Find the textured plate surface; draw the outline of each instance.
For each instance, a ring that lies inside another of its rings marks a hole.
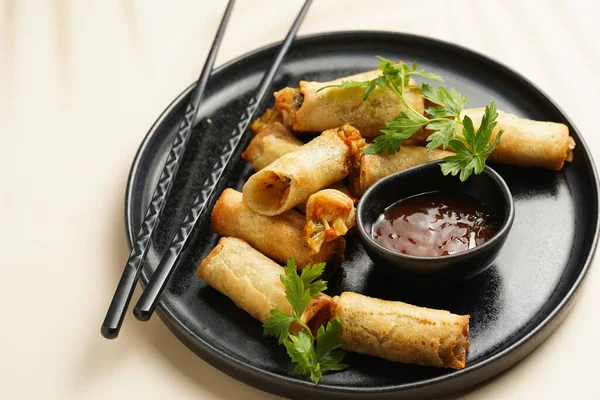
[[[450,44],[417,36],[378,32],[345,32],[299,38],[290,51],[272,89],[298,85],[299,80],[326,80],[375,68],[375,55],[408,61],[418,60],[421,66],[446,77],[446,86],[454,87],[468,97],[468,107],[480,107],[495,99],[500,109],[522,117],[566,123],[576,141],[575,160],[559,172],[492,165],[508,183],[515,200],[516,214],[513,228],[495,265],[479,276],[444,290],[429,291],[400,291],[395,284],[382,278],[364,252],[356,236],[349,237],[346,258],[341,270],[331,277],[328,293],[332,295],[348,291],[471,315],[471,344],[465,370],[458,371],[399,364],[356,354],[347,355],[348,370],[326,375],[317,386],[296,376],[283,347],[271,339],[262,337],[261,325],[225,297],[208,286],[195,275],[197,265],[216,243],[218,237],[210,232],[208,213],[197,227],[159,307],[159,314],[172,331],[194,352],[223,371],[253,386],[289,397],[316,395],[325,398],[357,396],[368,393],[380,397],[434,397],[473,385],[502,371],[525,356],[546,338],[566,314],[588,269],[598,236],[598,181],[591,157],[578,132],[564,113],[540,91],[520,75],[478,54]],[[193,198],[210,173],[246,103],[272,59],[277,46],[270,46],[250,53],[218,69],[211,78],[204,103],[160,223],[156,230],[142,275],[144,285],[184,217]],[[189,88],[169,106],[151,129],[141,146],[131,170],[126,199],[126,226],[130,245],[139,227],[164,163],[189,93]],[[237,155],[221,182],[217,195],[226,187],[240,188],[252,172],[251,166]],[[242,139],[240,150],[249,141]],[[263,108],[273,104],[271,98]]]

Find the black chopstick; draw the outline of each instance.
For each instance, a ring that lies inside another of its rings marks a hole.
[[[250,100],[230,138],[228,144],[217,162],[199,194],[195,199],[179,230],[146,287],[133,311],[137,319],[144,321],[150,319],[167,284],[174,271],[180,255],[197,222],[204,211],[224,171],[228,165],[239,144],[242,137],[268,91],[276,73],[296,34],[313,0],[307,0],[295,20],[269,70],[263,77],[256,94]]]
[[[102,335],[106,338],[113,339],[118,336],[124,317],[141,271],[144,260],[150,245],[152,234],[158,222],[171,188],[174,177],[177,173],[182,156],[188,143],[201,101],[221,43],[234,5],[235,0],[230,0],[224,13],[204,66],[196,85],[192,92],[167,159],[151,201],[145,215],[144,220],[130,254],[101,328]]]

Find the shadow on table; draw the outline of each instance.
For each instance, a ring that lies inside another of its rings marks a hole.
[[[79,369],[79,374],[76,384],[82,390],[95,381],[107,381],[111,375],[129,372],[122,370],[131,358],[144,359],[156,364],[161,368],[171,368],[193,384],[197,385],[199,392],[208,391],[220,398],[235,398],[244,393],[244,399],[254,399],[277,398],[235,380],[211,366],[198,357],[177,339],[156,315],[148,322],[137,321],[133,316],[131,310],[141,292],[141,287],[137,288],[134,294],[119,337],[115,340],[105,340],[100,333],[100,326],[128,255],[128,251],[123,224],[121,199],[116,199],[112,206],[114,218],[111,222],[112,229],[107,231],[104,243],[99,244],[111,254],[107,257],[109,264],[104,272],[111,277],[105,280],[115,286],[106,288],[106,295],[93,311],[97,325],[89,327],[96,332],[88,334],[91,339],[86,347],[87,351],[82,354]],[[165,371],[166,376],[172,375],[173,371]]]

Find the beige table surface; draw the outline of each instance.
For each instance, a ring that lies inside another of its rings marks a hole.
[[[99,327],[128,253],[123,224],[124,191],[130,165],[144,134],[168,103],[195,79],[203,63],[226,1],[74,1],[4,1],[0,1],[0,166],[2,181],[0,200],[0,236],[1,260],[0,399],[182,399],[275,398],[216,371],[181,344],[157,318],[142,324],[128,314],[118,341],[107,341],[100,336]],[[515,68],[547,92],[569,114],[583,134],[596,159],[600,159],[600,136],[597,123],[600,82],[599,26],[597,2],[504,0],[500,1],[315,1],[300,34],[349,29],[381,29],[426,35],[467,46]],[[600,398],[599,341],[600,265],[593,266],[573,310],[554,334],[526,359],[498,377],[460,395],[468,399],[522,398],[527,399]],[[298,0],[238,1],[216,64],[282,38],[302,3]]]

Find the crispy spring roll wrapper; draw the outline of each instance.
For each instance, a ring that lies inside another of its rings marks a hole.
[[[306,242],[314,253],[319,253],[324,243],[330,242],[346,234],[348,230],[355,225],[355,214],[354,199],[338,190],[332,189],[324,189],[310,196],[307,202],[306,211],[306,223],[304,231]]]
[[[280,214],[307,200],[310,195],[346,177],[351,169],[360,157],[364,141],[357,130],[349,125],[343,127],[327,130],[313,140],[276,160],[250,177],[243,188],[243,200],[248,207],[259,214],[271,216]]]
[[[317,255],[309,248],[304,238],[305,216],[294,210],[290,210],[276,216],[266,216],[255,213],[242,201],[242,193],[229,188],[224,190],[213,209],[211,219],[211,229],[222,236],[241,238],[253,247],[272,259],[285,264],[289,257],[293,257],[300,269],[309,264],[325,262],[331,265],[337,265],[341,263],[345,247],[345,240],[341,237],[326,243],[322,246],[320,251]]]
[[[548,168],[554,170],[560,170],[563,166],[565,161],[572,161],[575,144],[574,140],[569,134],[568,127],[561,123],[538,121],[522,118],[498,110],[498,122],[492,133],[492,141],[499,130],[505,130],[498,145],[489,157],[489,161],[526,167]],[[485,108],[465,109],[461,116],[467,115],[471,118],[476,129],[478,128],[485,111]]]
[[[295,150],[304,144],[295,138],[291,132],[277,121],[256,135],[252,140],[242,155],[242,157],[251,163],[257,172],[280,157]],[[357,199],[352,196],[350,190],[341,182],[336,182],[327,188],[338,190],[350,197],[356,203]],[[306,209],[306,203],[302,203],[297,206],[304,214]]]
[[[351,199],[355,206],[358,202],[358,198],[354,197],[349,189],[343,182],[339,181],[331,185],[323,190],[330,190],[328,189],[339,191]],[[300,204],[296,206],[299,211],[306,215],[307,201]]]
[[[363,88],[329,88],[319,92],[317,91],[325,86],[338,85],[345,81],[369,81],[381,75],[382,71],[374,70],[359,74],[345,77],[328,82],[314,82],[300,81],[300,88],[286,88],[274,93],[275,99],[275,109],[281,113],[283,117],[284,125],[291,127],[297,132],[312,132],[330,129],[349,123],[360,131],[363,137],[372,137],[381,135],[380,130],[385,128],[385,122],[393,119],[406,109],[400,99],[388,88],[376,88],[365,102],[362,98],[364,92]],[[414,86],[412,79],[405,89],[405,97],[408,103],[418,112],[422,114],[424,110],[424,99],[419,86]]]
[[[465,367],[466,353],[469,346],[469,315],[456,315],[444,310],[438,310],[414,306],[405,303],[381,300],[350,292],[345,292],[331,299],[331,319],[338,317],[341,322],[342,333],[341,338],[346,342],[343,348],[346,350],[375,356],[398,362],[461,369]]]
[[[225,237],[220,239],[217,245],[200,264],[196,274],[209,285],[234,301],[237,306],[244,310],[263,323],[270,317],[270,310],[276,308],[290,314],[292,310],[285,294],[285,289],[280,279],[284,271],[282,267],[253,248],[243,240]],[[330,296],[323,294],[321,296],[313,299],[301,317],[302,321],[315,331],[329,313]]]
[[[276,122],[283,122],[283,115],[273,108],[268,108],[265,112],[261,117],[254,121],[251,125],[251,129],[253,134],[257,134],[268,127],[272,124]]]
[[[279,122],[274,122],[267,127],[261,130],[252,140],[246,149],[242,154],[242,158],[250,162],[254,167],[255,171],[261,170],[282,156],[291,152],[303,145],[303,142],[294,137],[290,131]]]
[[[384,178],[390,175],[427,162],[444,158],[456,154],[452,152],[436,149],[429,151],[424,147],[403,145],[399,152],[391,155],[386,153],[376,154],[362,154],[360,161],[360,167],[352,171],[350,178],[350,187],[353,195],[360,196],[371,186],[379,180]]]
[[[494,162],[525,167],[533,167],[560,170],[566,161],[570,162],[573,158],[573,150],[575,146],[575,141],[569,134],[568,127],[561,123],[538,121],[523,118],[498,110],[497,124],[492,133],[491,140],[495,138],[497,133],[501,130],[505,131],[498,145],[488,158],[489,162]],[[460,116],[468,115],[473,122],[474,128],[478,130],[486,108],[464,109]],[[424,130],[415,135],[414,138],[424,140],[432,131]],[[462,127],[458,127],[460,133]]]

